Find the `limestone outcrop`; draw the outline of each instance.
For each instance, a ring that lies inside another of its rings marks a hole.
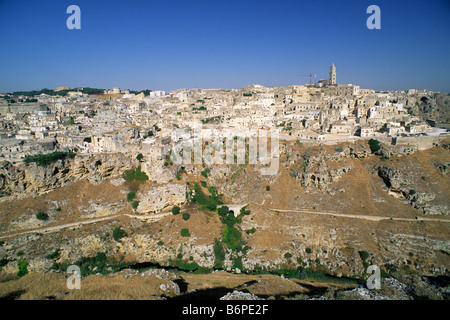
[[[132,167],[132,162],[126,155],[120,154],[100,154],[102,155],[81,156],[77,156],[73,159],[62,159],[45,166],[40,166],[34,163],[29,164],[21,163],[13,164],[7,160],[0,163],[0,196],[15,196],[21,194],[40,194],[48,192],[69,182],[87,178],[91,183],[96,184],[100,183],[103,179],[120,175],[123,171]]]

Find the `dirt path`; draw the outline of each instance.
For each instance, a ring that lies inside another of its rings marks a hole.
[[[102,221],[114,219],[119,217],[122,215],[109,215],[111,216],[106,216],[87,220],[59,225],[46,227],[36,228],[21,232],[3,235],[0,236],[0,239],[4,239],[14,237],[35,233],[39,233],[43,234],[57,232],[63,229],[68,228],[75,228],[83,225],[96,223]],[[166,213],[147,215],[140,215],[124,214],[124,215],[134,219],[147,220],[147,222],[153,222],[158,220],[168,215],[171,215],[171,211]]]
[[[450,222],[450,219],[428,218],[423,217],[411,218],[386,217],[380,216],[363,215],[347,214],[340,213],[334,212],[321,212],[317,211],[297,210],[280,209],[270,208],[266,208],[269,210],[279,212],[285,212],[302,213],[311,214],[324,215],[344,217],[348,218],[357,219],[361,219],[373,221],[378,222],[383,220],[406,221],[422,221],[443,222]]]

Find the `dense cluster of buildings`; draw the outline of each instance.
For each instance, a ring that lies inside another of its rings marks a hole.
[[[130,93],[119,88],[104,91],[104,95],[93,96],[72,90],[64,97],[43,94],[33,97],[38,102],[14,103],[0,98],[0,158],[19,161],[27,155],[62,150],[75,150],[81,153],[106,153],[111,152],[144,153],[158,161],[163,161],[163,152],[171,148],[171,133],[178,128],[192,129],[196,123],[202,122],[204,128],[251,128],[268,129],[276,127],[280,129],[281,137],[285,139],[314,140],[343,139],[347,137],[398,136],[425,134],[431,130],[430,125],[409,111],[424,96],[434,94],[423,90],[376,92],[370,89],[363,89],[356,85],[336,83],[336,69],[334,64],[330,67],[329,80],[320,79],[315,85],[294,85],[286,87],[267,87],[260,85],[250,85],[240,89],[180,89],[169,92],[153,91],[148,95]],[[58,87],[57,90],[67,90],[67,87]]]

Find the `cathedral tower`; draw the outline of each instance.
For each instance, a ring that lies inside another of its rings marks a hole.
[[[336,84],[336,68],[334,64],[334,61],[330,67],[329,78],[329,84]]]

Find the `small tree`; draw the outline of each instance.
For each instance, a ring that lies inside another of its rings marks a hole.
[[[373,154],[380,150],[381,149],[380,142],[378,140],[374,139],[370,139],[369,142],[369,146],[372,154]]]
[[[270,191],[270,185],[267,185],[266,187],[266,191]]]
[[[139,201],[136,200],[132,202],[132,207],[135,211],[137,209],[139,205]]]
[[[173,215],[177,215],[180,211],[180,208],[177,206],[173,206],[172,209],[172,211],[171,209]]]
[[[223,218],[227,216],[229,212],[229,208],[227,206],[223,206],[219,208],[218,211],[219,216],[223,217]]]
[[[183,213],[182,218],[184,218],[182,219],[186,221],[190,218],[190,214],[188,213]]]
[[[188,229],[181,229],[181,233],[180,231],[181,236],[185,237],[189,237],[192,235],[190,234]]]
[[[28,267],[28,262],[25,260],[19,260],[18,262],[18,266],[19,270],[17,274],[18,277],[21,277],[27,274],[28,272],[27,265]]]
[[[143,159],[143,156],[140,152],[136,157],[137,160],[140,161]]]
[[[126,237],[129,235],[123,230],[119,227],[116,227],[113,231],[113,239],[116,241],[120,241],[121,238]]]
[[[48,215],[44,212],[41,211],[37,213],[36,216],[37,219],[42,221],[46,221],[48,219]]]
[[[131,201],[135,199],[136,195],[135,196],[135,192],[129,192],[127,195],[127,201],[131,202]]]

